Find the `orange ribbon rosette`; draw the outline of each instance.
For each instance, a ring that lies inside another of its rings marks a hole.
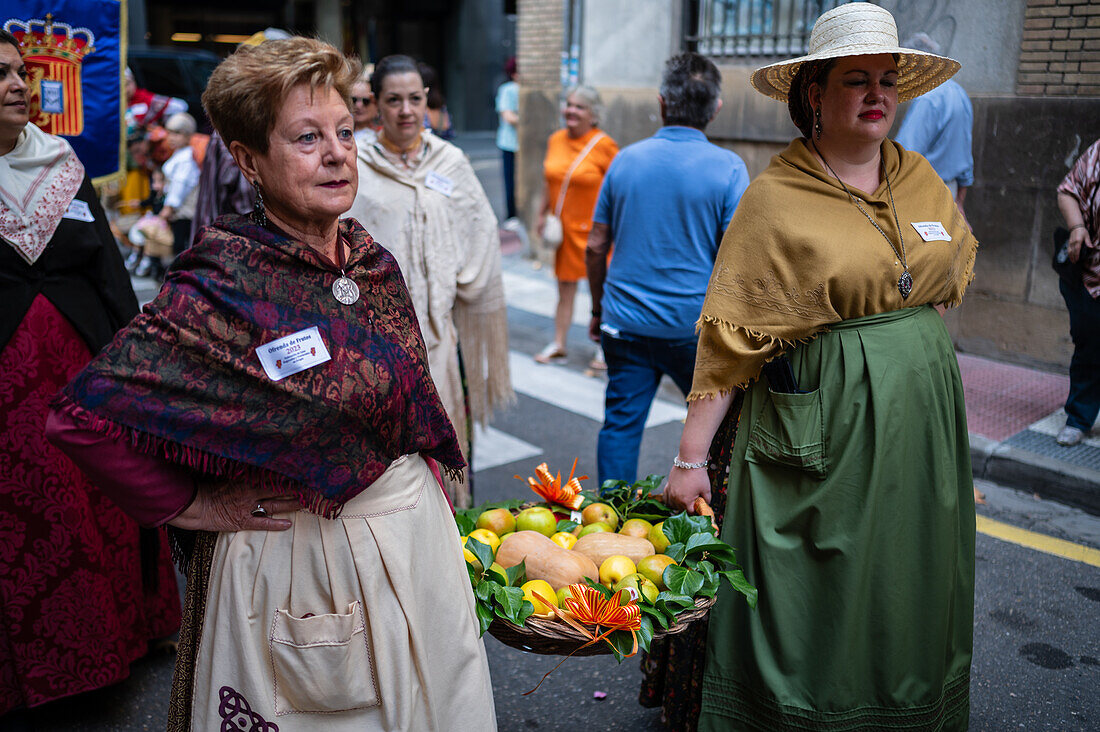
[[[637,632],[641,629],[641,609],[633,599],[622,605],[622,599],[630,596],[622,590],[607,598],[591,586],[579,583],[570,586],[570,596],[565,599],[555,615],[590,639],[567,656],[545,675],[536,687],[523,695],[531,694],[539,688],[542,682],[568,658],[578,651],[602,640],[611,645],[607,637],[617,630],[630,631],[633,641],[632,651],[625,658],[636,655],[638,648]],[[548,601],[534,593],[540,601]],[[590,631],[586,624],[596,626]]]
[[[535,468],[536,477],[530,477],[526,479],[533,491],[548,502],[558,504],[573,510],[579,509],[584,499],[580,494],[581,488],[579,481],[589,477],[585,476],[574,477],[577,461],[575,457],[568,481],[562,486],[560,470],[556,477],[550,473],[547,463],[542,463]],[[522,480],[521,476],[515,475],[516,479]]]

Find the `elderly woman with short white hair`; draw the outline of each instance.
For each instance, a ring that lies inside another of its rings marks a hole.
[[[239,49],[214,70],[203,97],[210,118],[257,194],[252,216],[222,215],[175,262],[158,297],[65,389],[56,403],[46,431],[111,497],[143,524],[171,526],[177,554],[188,569],[187,601],[170,711],[169,729],[360,730],[478,730],[495,728],[491,683],[459,537],[439,476],[465,467],[460,446],[432,381],[414,309],[396,261],[355,220],[342,219],[359,185],[349,96],[358,65],[317,39],[292,38]]]
[[[555,246],[555,276],[558,282],[558,300],[555,312],[553,339],[534,359],[541,363],[564,361],[567,356],[567,334],[571,324],[578,283],[586,277],[585,250],[596,203],[604,177],[618,151],[616,142],[599,128],[603,107],[599,93],[592,87],[581,85],[568,90],[562,114],[564,127],[549,136],[544,164],[544,189],[537,227],[546,245]],[[606,369],[602,354],[598,352],[589,364],[594,368]]]

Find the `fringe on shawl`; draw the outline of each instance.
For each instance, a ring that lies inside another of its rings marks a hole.
[[[494,411],[515,402],[515,395],[511,385],[507,334],[508,330],[506,306],[502,306],[489,312],[482,312],[459,301],[455,306],[454,319],[463,360],[468,391],[467,402],[470,417],[477,423],[483,426],[487,425]]]
[[[269,470],[215,455],[123,425],[88,411],[63,395],[58,395],[50,404],[51,408],[63,410],[73,415],[83,427],[112,439],[126,441],[138,452],[159,457],[167,461],[204,474],[227,480],[246,480],[275,494],[292,494],[302,507],[312,513],[331,519],[338,517],[344,503],[321,495],[300,482]],[[177,537],[172,540],[174,560],[181,561],[176,550],[183,550],[182,541]]]
[[[711,315],[701,315],[695,326],[697,333],[704,324],[713,326],[724,330],[744,333],[757,341],[764,342],[769,347],[779,344],[780,349],[770,356],[762,360],[755,374],[731,385],[714,390],[698,391],[693,389],[686,398],[687,402],[718,398],[744,390],[758,379],[763,366],[781,356],[789,349],[812,341],[820,334],[830,330],[826,326],[804,337],[791,339],[778,337],[743,326],[737,325]]]

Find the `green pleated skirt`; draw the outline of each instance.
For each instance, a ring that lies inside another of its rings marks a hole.
[[[923,306],[846,321],[788,354],[803,394],[774,394],[760,381],[747,392],[734,445],[723,539],[733,545],[749,579],[760,591],[755,611],[726,586],[711,613],[700,730],[966,730],[969,714],[969,674],[972,652],[975,522],[967,424],[957,360],[942,318],[931,306]]]

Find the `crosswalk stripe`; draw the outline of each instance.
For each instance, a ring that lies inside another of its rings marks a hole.
[[[537,364],[529,354],[512,351],[510,355],[510,366],[513,388],[517,392],[585,417],[602,424],[604,417],[604,395],[605,385],[603,381],[585,376],[567,368],[550,364]],[[684,419],[686,415],[686,407],[655,398],[651,407],[645,426],[650,427]]]
[[[492,427],[483,428],[475,425],[473,464],[473,470],[477,472],[510,463],[531,458],[540,455],[543,451],[538,447]]]

